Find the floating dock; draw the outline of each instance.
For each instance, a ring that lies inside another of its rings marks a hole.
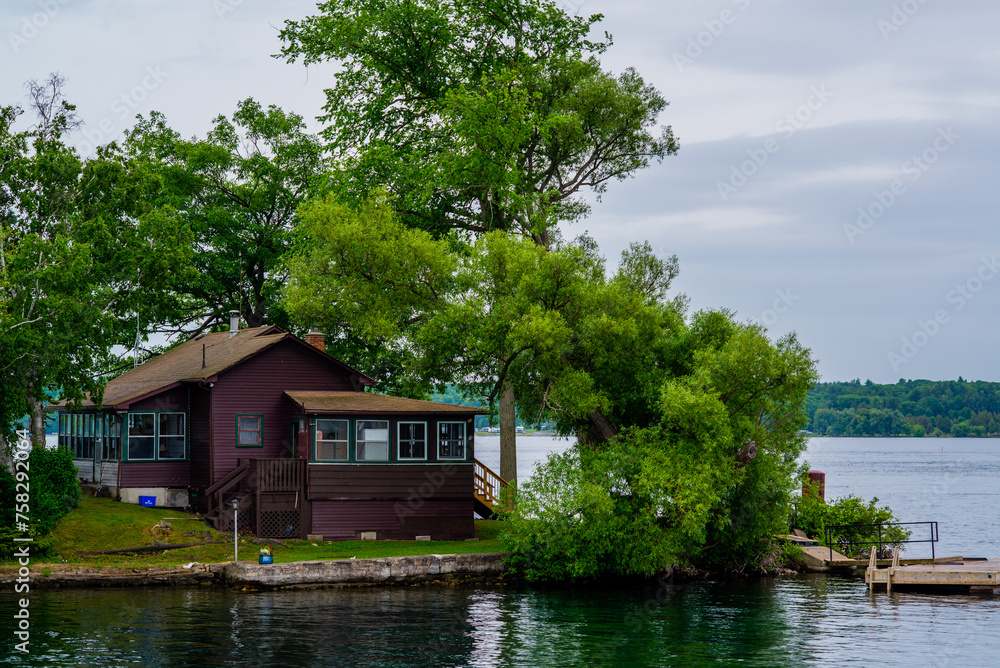
[[[911,564],[900,564],[898,547],[888,568],[879,568],[875,556],[874,548],[865,572],[865,581],[871,591],[878,587],[890,592],[895,588],[908,591],[952,591],[977,594],[1000,594],[1000,559],[970,558],[955,557],[948,560],[936,559],[933,563]]]

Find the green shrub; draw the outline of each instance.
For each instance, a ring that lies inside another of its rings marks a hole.
[[[898,521],[887,506],[879,506],[877,497],[867,502],[859,497],[850,495],[825,504],[817,492],[807,481],[802,497],[797,500],[792,523],[811,537],[851,558],[859,559],[867,557],[870,553],[871,545],[879,540],[879,525],[882,526],[881,534],[883,549],[878,557],[885,558],[891,556],[892,548],[901,544],[909,538],[911,531],[891,524]],[[825,540],[827,526],[842,526],[831,532],[829,543]],[[842,525],[861,525],[853,527],[847,527]]]
[[[54,450],[32,449],[28,461],[27,479],[21,481],[22,487],[18,488],[18,482],[14,473],[5,469],[0,470],[0,538],[3,542],[0,548],[0,555],[9,558],[13,547],[12,537],[25,535],[16,528],[16,509],[19,495],[25,494],[23,484],[27,484],[30,527],[28,535],[36,539],[31,549],[34,555],[46,550],[47,543],[44,539],[53,529],[61,518],[80,503],[80,492],[77,469],[74,464],[71,452],[64,448]]]

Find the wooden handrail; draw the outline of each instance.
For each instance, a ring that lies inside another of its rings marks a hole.
[[[241,480],[247,473],[249,469],[249,461],[245,461],[231,471],[225,476],[214,484],[205,490],[204,495],[208,497],[217,492],[222,492],[229,488],[232,484]]]
[[[481,502],[492,510],[499,501],[501,490],[509,486],[508,482],[478,460],[474,460],[474,496]]]

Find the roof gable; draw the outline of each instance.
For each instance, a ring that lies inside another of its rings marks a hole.
[[[284,340],[296,341],[313,352],[357,375],[362,385],[374,384],[373,380],[277,327],[264,326],[236,332],[221,332],[198,335],[110,381],[105,390],[103,402],[105,406],[122,406],[136,400],[154,395],[183,382],[207,381]]]

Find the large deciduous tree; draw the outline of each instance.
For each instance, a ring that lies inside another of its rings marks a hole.
[[[526,236],[548,249],[559,223],[578,219],[589,211],[583,194],[603,192],[609,181],[625,179],[650,163],[676,152],[678,145],[669,127],[658,127],[657,118],[668,103],[631,68],[618,76],[604,70],[598,58],[611,43],[610,36],[597,42],[588,37],[602,16],[575,17],[549,0],[466,0],[444,3],[433,0],[332,0],[319,4],[320,14],[284,24],[282,58],[307,64],[332,60],[340,64],[324,108],[325,134],[335,153],[340,198],[358,205],[374,190],[388,188],[393,206],[405,224],[442,236],[454,230],[468,237],[497,232]],[[514,449],[514,386],[500,389],[501,452]]]
[[[84,161],[65,141],[77,125],[74,107],[62,98],[63,77],[52,75],[44,82],[29,82],[27,89],[35,124],[20,130],[17,125],[24,111],[16,106],[0,107],[0,373],[0,424],[5,431],[13,421],[29,413],[35,446],[44,444],[44,407],[50,389],[73,401],[87,394],[99,401],[103,390],[99,375],[115,344],[131,345],[137,313],[152,318],[164,312],[167,279],[186,275],[192,238],[186,226],[171,208],[152,205],[160,185],[142,166],[124,158],[112,145]]]
[[[272,105],[266,109],[250,98],[240,103],[231,118],[219,115],[205,138],[184,139],[169,127],[163,115],[154,112],[149,118],[139,117],[135,127],[126,134],[123,149],[130,159],[143,162],[164,184],[159,200],[180,212],[195,234],[194,275],[174,282],[175,310],[162,322],[148,320],[149,328],[166,333],[192,335],[228,321],[228,311],[237,310],[249,328],[267,324],[289,325],[277,297],[286,278],[280,259],[288,249],[297,209],[308,197],[322,190],[327,165],[320,139],[308,132],[301,117]]]
[[[653,257],[646,246],[637,245],[624,254],[622,265],[610,280],[592,242],[585,238],[547,248],[494,230],[467,246],[404,226],[392,212],[385,196],[377,196],[356,209],[328,197],[302,207],[298,251],[289,261],[291,278],[286,293],[286,307],[298,318],[339,333],[327,343],[340,353],[358,337],[377,349],[392,351],[396,369],[381,368],[394,391],[420,393],[453,381],[466,394],[503,409],[503,393],[510,388],[518,395],[521,414],[536,420],[555,418],[565,433],[577,432],[596,446],[626,425],[644,420],[656,403],[655,390],[645,386],[648,374],[664,369],[668,340],[681,325],[681,305],[663,296],[677,270],[674,258],[666,261]],[[501,475],[512,481],[516,476],[516,458],[501,449]],[[596,415],[607,433],[593,431]]]

